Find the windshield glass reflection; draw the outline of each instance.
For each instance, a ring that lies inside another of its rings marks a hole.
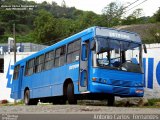
[[[124,41],[112,40],[104,38],[97,38],[97,42],[96,51],[97,51],[96,56],[96,60],[97,66],[104,67],[109,67],[113,69],[122,70],[130,72],[142,72],[140,64],[141,60],[141,48],[140,44],[135,43],[131,42]]]

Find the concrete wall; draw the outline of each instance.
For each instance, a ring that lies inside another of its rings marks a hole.
[[[143,54],[144,59],[143,57],[145,72],[145,96],[143,97],[152,98],[160,98],[160,44],[149,44],[151,45],[147,45],[147,54]]]

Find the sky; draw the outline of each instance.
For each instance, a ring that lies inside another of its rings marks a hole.
[[[98,14],[102,14],[102,9],[107,6],[110,2],[118,1],[118,3],[123,4],[126,6],[130,4],[128,3],[132,3],[137,0],[65,0],[67,7],[74,7],[81,10],[88,11],[92,11]],[[160,6],[160,0],[147,0],[147,1],[136,7],[131,10],[129,10],[126,14],[126,16],[132,13],[135,9],[140,8],[144,9],[143,10],[143,15],[146,16],[151,16],[157,11]],[[52,1],[56,2],[58,5],[62,5],[61,4],[63,0],[45,0],[46,1],[50,3],[52,3]],[[140,0],[128,8],[129,9],[144,1],[145,0]],[[34,1],[38,3],[40,3],[44,1],[44,0],[27,0],[30,1]]]

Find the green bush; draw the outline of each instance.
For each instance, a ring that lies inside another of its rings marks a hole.
[[[148,99],[148,106],[155,106],[157,102],[160,102],[160,99]]]

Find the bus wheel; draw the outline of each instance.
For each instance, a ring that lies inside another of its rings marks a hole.
[[[110,106],[114,106],[115,98],[115,96],[111,95],[109,95],[107,103],[108,101],[108,104],[106,105]]]
[[[25,105],[29,105],[30,101],[30,94],[29,90],[26,90],[24,96],[24,101]]]
[[[30,99],[30,94],[29,90],[26,90],[24,96],[24,101],[25,105],[37,105],[38,101],[39,100],[34,99]]]
[[[67,93],[68,103],[71,104],[77,104],[77,101],[74,95],[74,87],[72,83],[69,83],[67,87]]]

